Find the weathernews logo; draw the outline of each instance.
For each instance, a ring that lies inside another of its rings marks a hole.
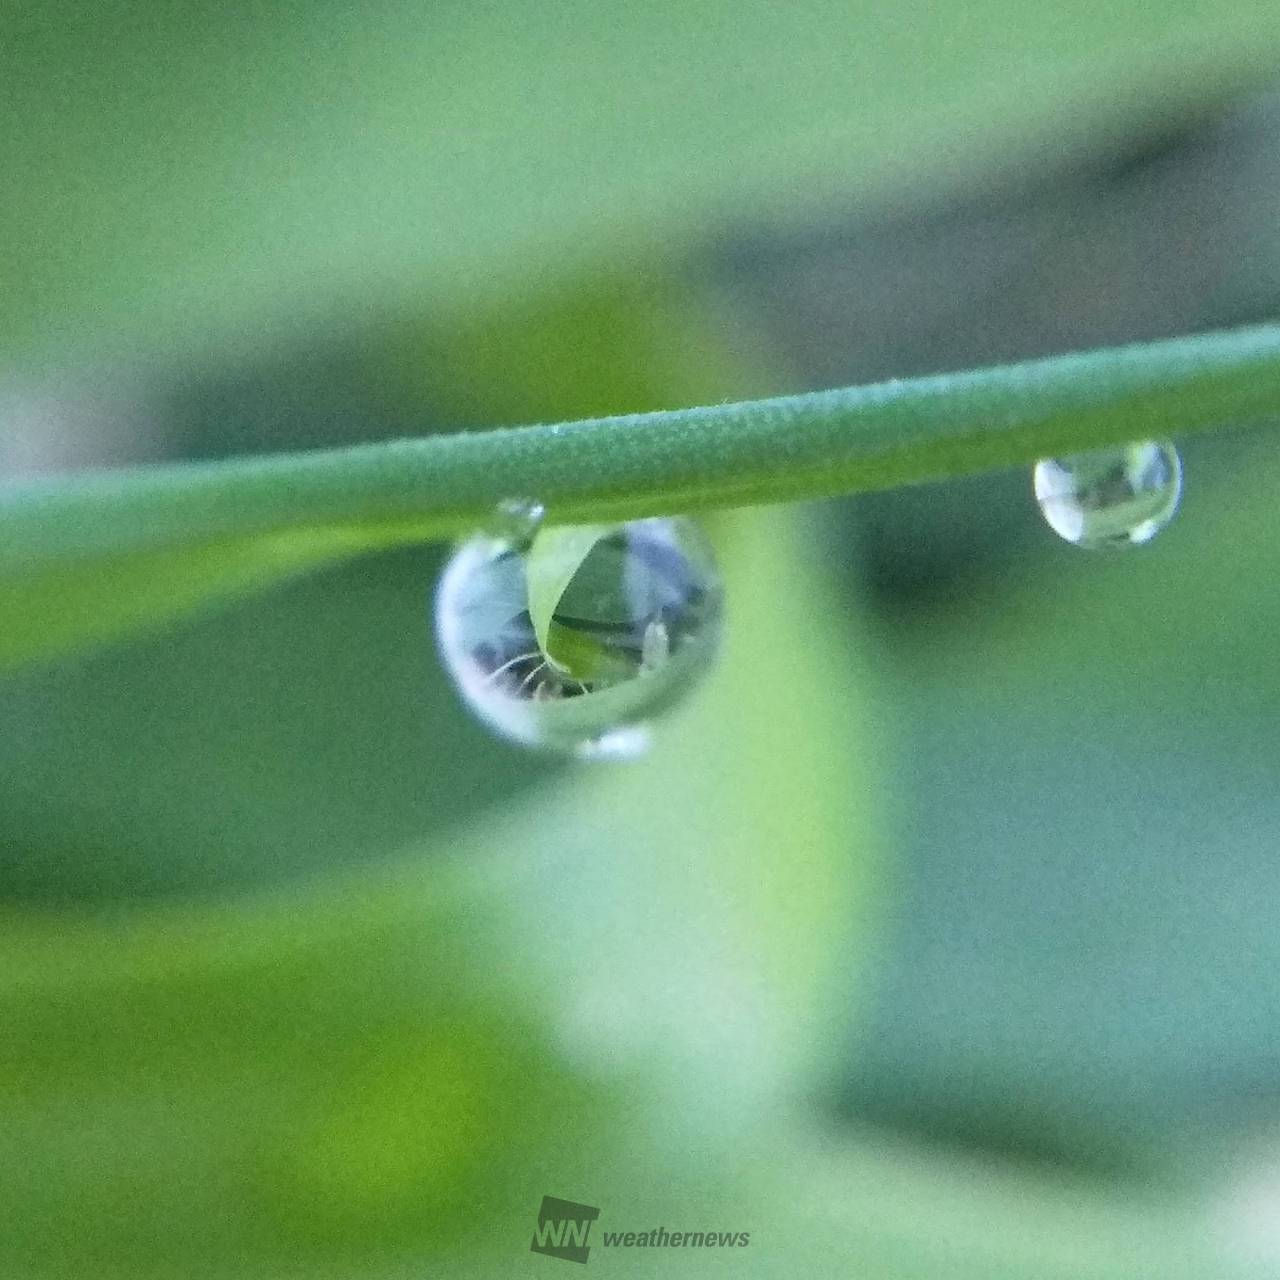
[[[602,1212],[597,1208],[544,1195],[531,1244],[531,1251],[570,1261],[586,1264],[590,1250],[588,1242],[592,1225]],[[670,1232],[663,1225],[647,1231],[602,1232],[600,1243],[603,1248],[696,1248],[719,1247],[746,1248],[750,1241],[750,1233],[746,1231],[708,1231]]]
[[[544,1195],[531,1246],[532,1251],[571,1261],[587,1263],[589,1250],[587,1242],[592,1223],[599,1215],[600,1209]]]

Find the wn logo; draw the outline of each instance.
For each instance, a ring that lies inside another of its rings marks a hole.
[[[544,1195],[538,1215],[537,1223],[531,1245],[531,1251],[566,1260],[584,1263],[588,1261],[589,1247],[587,1242],[592,1222],[599,1216],[600,1209]]]

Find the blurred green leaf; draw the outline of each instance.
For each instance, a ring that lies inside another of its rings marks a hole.
[[[312,530],[246,538],[225,538],[182,549],[142,550],[132,555],[70,560],[0,578],[0,596],[6,619],[0,626],[0,669],[74,649],[89,639],[126,633],[180,613],[268,587],[299,572],[339,560],[364,546],[343,530]]]
[[[0,793],[0,896],[52,906],[141,900],[162,896],[204,897],[250,886],[288,884],[311,872],[373,861],[539,784],[556,765],[509,749],[471,722],[434,655],[428,609],[443,548],[410,548],[318,572],[122,645],[33,666],[0,681]]]
[[[880,666],[902,733],[904,766],[895,789],[901,817],[895,842],[906,868],[895,937],[882,958],[875,997],[845,1083],[848,1111],[909,1132],[1007,1157],[1145,1175],[1222,1177],[1223,1145],[1273,1113],[1280,1032],[1274,1016],[1280,949],[1272,908],[1277,893],[1275,760],[1280,753],[1280,668],[1277,664],[1280,454],[1275,433],[1241,431],[1190,441],[1184,449],[1186,490],[1179,515],[1151,545],[1114,555],[1081,552],[1050,533],[1030,501],[1027,473],[954,487],[950,516],[927,533],[930,512],[911,495],[893,536],[935,543],[944,565],[928,583],[894,584],[879,622]],[[985,528],[992,507],[1013,505],[1001,551],[976,557],[965,531]]]
[[[305,892],[216,906],[162,905],[110,917],[7,911],[0,937],[0,1162],[7,1198],[0,1267],[23,1280],[302,1277],[493,1276],[527,1264],[533,1217],[543,1193],[599,1204],[610,1229],[731,1227],[753,1233],[749,1253],[681,1253],[689,1274],[863,1274],[887,1280],[1125,1280],[1146,1270],[1176,1280],[1237,1276],[1194,1204],[891,1148],[856,1132],[838,1135],[812,1099],[838,1063],[861,992],[863,960],[846,943],[866,916],[879,874],[874,800],[889,751],[874,671],[848,623],[857,599],[838,596],[795,512],[760,512],[727,519],[724,560],[733,613],[726,660],[697,704],[667,726],[653,757],[633,765],[579,769],[434,838],[418,857],[341,877]],[[669,1275],[667,1251],[606,1253],[596,1238],[590,1265],[621,1275]]]
[[[1161,118],[1175,101],[1197,103],[1271,71],[1280,42],[1280,12],[1273,0],[1180,0],[1153,8],[1077,0],[1054,4],[990,0],[943,8],[927,0],[811,0],[781,7],[766,0],[650,0],[607,8],[586,0],[429,6],[376,0],[354,17],[348,5],[264,0],[229,15],[178,0],[61,0],[49,4],[7,3],[0,63],[0,170],[8,179],[0,213],[0,344],[9,361],[208,359],[215,350],[243,352],[408,302],[454,317],[509,305],[523,287],[593,264],[653,258],[721,227],[726,216],[791,217],[835,199],[869,201],[924,174],[953,177],[1097,136],[1140,113]]]
[[[556,522],[595,521],[874,489],[1030,461],[1040,456],[1272,417],[1280,400],[1280,329],[1263,327],[949,375],[746,403],[386,443],[341,450],[92,474],[0,492],[0,664],[10,664],[182,608],[197,598],[202,575],[211,596],[262,579],[274,561],[286,569],[367,548],[461,533],[484,523],[503,498],[536,497]],[[104,594],[119,602],[100,608]]]
[[[494,1270],[528,1250],[526,1220],[541,1193],[669,1193],[674,1181],[713,1202],[734,1176],[715,1167],[720,1152],[758,1124],[760,1108],[830,1062],[857,978],[839,947],[850,921],[865,913],[876,860],[858,796],[868,788],[875,753],[857,750],[875,713],[845,638],[795,670],[795,646],[836,628],[831,608],[806,613],[827,591],[788,512],[740,518],[729,532],[726,565],[738,605],[726,660],[697,704],[667,726],[653,757],[633,765],[583,769],[430,838],[417,859],[342,877],[308,892],[225,906],[168,905],[104,916],[8,912],[0,952],[0,1013],[8,1030],[0,1056],[0,1170],[9,1189],[8,1228],[0,1232],[0,1270],[25,1276],[278,1275],[290,1268],[374,1276],[410,1262]],[[248,792],[245,780],[223,779],[223,804],[233,808]]]

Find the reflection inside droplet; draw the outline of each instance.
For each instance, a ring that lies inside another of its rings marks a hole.
[[[442,657],[466,702],[493,730],[514,741],[600,759],[633,758],[649,743],[648,721],[680,701],[713,663],[718,647],[723,593],[711,550],[698,525],[685,518],[645,519],[618,525],[542,527],[537,517],[520,520],[520,512],[507,511],[503,531],[479,534],[457,548],[436,592],[436,630]]]
[[[1035,465],[1033,476],[1034,493],[1049,526],[1068,542],[1089,549],[1137,545],[1147,542],[1168,524],[1177,508],[1181,491],[1181,462],[1173,444],[1145,441],[1117,448],[1096,451],[1060,459],[1043,459]]]

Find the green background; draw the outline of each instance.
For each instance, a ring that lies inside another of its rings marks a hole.
[[[711,523],[729,593],[726,653],[713,679],[637,765],[573,768],[492,742],[463,712],[434,660],[428,606],[442,547],[363,557],[87,651],[29,663],[0,686],[0,1271],[15,1278],[504,1276],[564,1267],[527,1249],[544,1193],[602,1206],[596,1230],[750,1230],[747,1251],[591,1253],[605,1273],[1023,1277],[1266,1276],[1280,1255],[1274,1107],[1280,1076],[1275,790],[1280,456],[1266,433],[1235,431],[1188,445],[1185,510],[1152,547],[1118,557],[1084,557],[1044,530],[1020,474],[838,503],[722,514]],[[1280,297],[1275,109],[1264,96],[1280,40],[1274,3],[686,4],[183,4],[0,4],[0,433],[10,469],[238,453],[702,402],[891,377],[1266,318]]]

